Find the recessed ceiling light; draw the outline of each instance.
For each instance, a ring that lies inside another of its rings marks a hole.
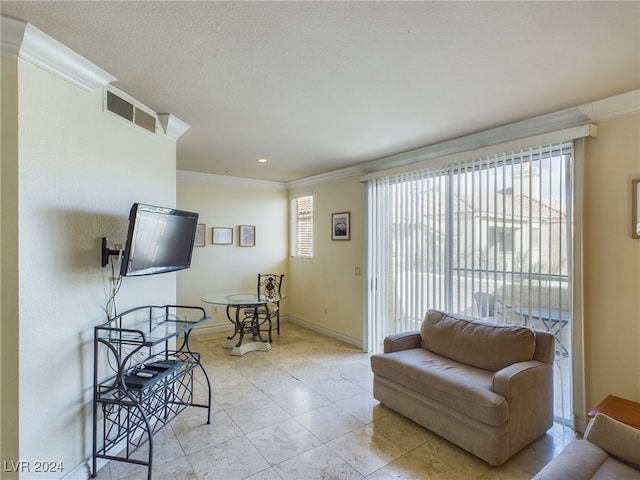
[[[259,163],[268,163],[268,160],[264,158],[260,158],[256,161]]]

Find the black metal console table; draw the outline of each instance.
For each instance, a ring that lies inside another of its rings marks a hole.
[[[153,435],[189,406],[207,408],[206,424],[210,423],[211,401],[211,385],[206,371],[201,363],[199,354],[191,351],[189,344],[189,336],[192,328],[210,319],[203,308],[170,305],[160,306],[145,306],[131,309],[96,327],[94,333],[93,454],[92,477],[97,475],[97,458],[122,461],[147,466],[149,480],[152,475],[153,449]],[[206,404],[193,404],[194,371],[198,367],[204,374],[208,391]],[[147,441],[149,446],[148,459],[141,460],[131,455]]]

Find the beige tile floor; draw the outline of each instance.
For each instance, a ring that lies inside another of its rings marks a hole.
[[[207,426],[205,409],[190,407],[154,437],[153,479],[231,480],[236,479],[267,480],[366,479],[374,480],[393,479],[529,479],[575,437],[574,432],[559,425],[500,467],[492,467],[445,440],[381,405],[372,396],[372,377],[368,355],[349,345],[287,322],[281,325],[281,335],[275,335],[270,352],[250,352],[241,357],[232,357],[229,350],[221,348],[227,333],[199,333],[192,336],[192,349],[199,352],[212,383],[212,422]],[[112,460],[97,475],[98,480],[146,479],[146,468]],[[202,398],[205,389],[200,384],[196,393]]]

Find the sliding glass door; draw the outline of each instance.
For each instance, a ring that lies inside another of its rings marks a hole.
[[[570,335],[571,309],[571,277],[573,145],[570,141],[557,144],[429,169],[375,179],[368,182],[368,249],[370,284],[368,307],[370,336],[373,350],[380,351],[384,337],[392,333],[418,329],[426,311],[435,308],[500,322],[525,325],[553,332],[557,340],[556,375],[556,416],[571,421]]]

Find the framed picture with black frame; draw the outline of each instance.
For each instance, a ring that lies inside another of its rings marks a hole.
[[[332,213],[331,220],[331,230],[332,240],[350,240],[350,212],[340,212],[338,213]]]

